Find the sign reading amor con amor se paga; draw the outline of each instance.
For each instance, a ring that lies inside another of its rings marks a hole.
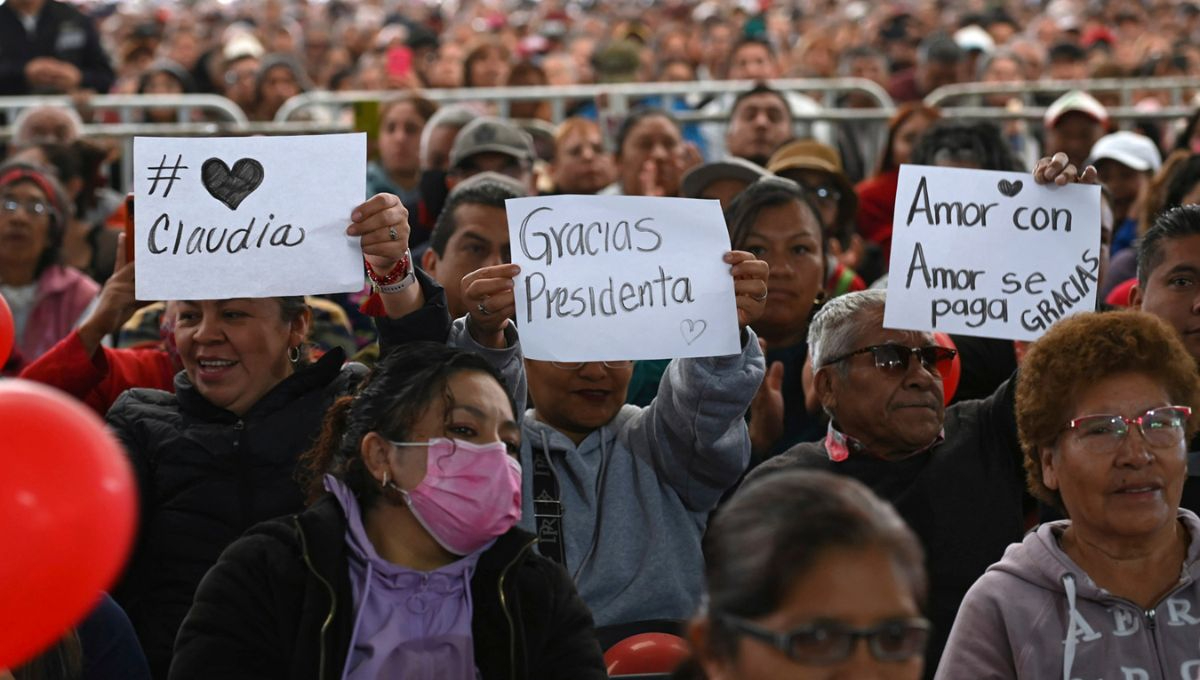
[[[723,256],[731,249],[728,234],[718,201],[689,199],[615,196],[556,196],[513,199],[506,202],[513,262],[522,268],[515,282],[517,321],[525,356],[536,359],[567,361],[633,360],[729,355],[741,352],[732,276]]]
[[[363,264],[358,239],[345,234],[353,208],[363,201],[365,190],[365,134],[351,134],[278,137],[221,138],[135,138],[134,154],[136,298],[141,299],[211,299],[313,294],[356,291],[363,287]]]
[[[1037,185],[1029,174],[902,165],[894,213],[885,327],[1029,341],[1039,338],[1055,321],[1074,313],[1095,309],[1100,259],[1100,187],[1095,185]]]

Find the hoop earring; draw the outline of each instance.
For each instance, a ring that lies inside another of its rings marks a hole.
[[[293,364],[298,363],[301,354],[299,345],[291,347],[289,346],[287,354],[289,359]]]

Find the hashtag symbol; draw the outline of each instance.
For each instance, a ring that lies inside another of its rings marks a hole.
[[[182,160],[182,156],[178,155],[174,166],[167,166],[167,156],[164,154],[159,166],[152,166],[147,169],[156,173],[147,179],[153,181],[148,195],[154,195],[160,181],[166,181],[167,185],[163,195],[164,198],[168,197],[171,189],[175,181],[180,179],[179,171],[188,167],[181,164]]]

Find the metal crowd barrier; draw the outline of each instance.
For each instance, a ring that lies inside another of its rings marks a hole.
[[[947,106],[951,101],[994,94],[1020,95],[1027,104],[1036,94],[1059,95],[1073,89],[1081,89],[1093,94],[1100,93],[1119,93],[1123,107],[1133,105],[1133,93],[1148,90],[1165,91],[1170,94],[1172,105],[1188,104],[1184,99],[1200,89],[1200,77],[1189,76],[1185,77],[1133,78],[1028,81],[1008,83],[965,83],[942,86],[925,97],[924,103],[931,106]]]
[[[178,122],[188,122],[195,111],[219,121],[235,125],[245,125],[249,121],[244,112],[232,101],[222,96],[210,94],[126,94],[122,95],[92,95],[84,97],[62,95],[0,96],[0,110],[10,124],[23,109],[44,106],[60,106],[93,111],[115,111],[122,123],[134,123],[138,121],[137,113],[152,109],[175,109]]]
[[[495,104],[498,116],[507,117],[513,102],[549,102],[551,109],[551,121],[556,124],[564,119],[570,106],[578,102],[598,102],[603,104],[603,114],[610,116],[622,116],[638,101],[650,97],[660,97],[665,100],[743,92],[754,86],[754,81],[707,81],[677,83],[632,83],[624,84],[456,89],[433,89],[420,91],[421,96],[439,103],[482,102]],[[813,97],[829,109],[835,108],[837,96],[850,93],[866,94],[881,109],[893,109],[894,104],[887,92],[875,82],[859,78],[835,78],[831,79],[776,79],[769,84],[774,88],[782,91],[803,93]],[[309,109],[323,108],[335,113],[340,109],[362,102],[380,102],[397,93],[390,91],[323,92],[302,93],[286,101],[276,114],[275,121],[289,121]]]

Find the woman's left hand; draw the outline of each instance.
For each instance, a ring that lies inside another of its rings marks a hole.
[[[755,258],[752,254],[744,251],[731,251],[725,254],[724,261],[732,265],[731,273],[734,278],[735,293],[739,327],[744,328],[758,320],[764,312],[768,288],[767,283],[769,267],[766,262]]]
[[[352,210],[352,222],[347,231],[348,235],[361,237],[360,244],[364,256],[374,271],[381,275],[388,273],[408,250],[408,245],[410,230],[407,211],[398,197],[392,194],[382,193],[374,196]]]

